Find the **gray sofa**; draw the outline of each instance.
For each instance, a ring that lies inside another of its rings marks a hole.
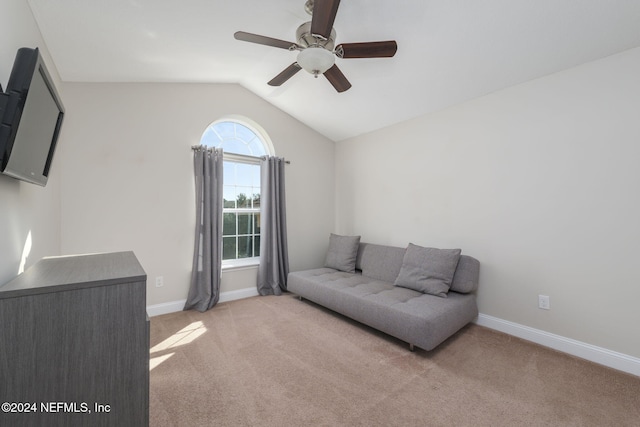
[[[458,258],[453,259],[453,277],[448,284],[444,281],[446,290],[436,289],[436,295],[400,285],[401,276],[412,278],[412,271],[407,267],[411,262],[408,251],[419,247],[400,248],[359,242],[359,236],[355,246],[356,252],[353,268],[331,262],[330,258],[335,256],[331,248],[327,257],[327,267],[303,271],[292,272],[288,275],[287,290],[299,296],[409,343],[411,351],[416,346],[425,350],[431,350],[478,316],[475,292],[478,286],[479,261],[458,251]],[[430,263],[429,258],[417,258],[413,257],[425,264]],[[344,257],[344,251],[338,257]]]

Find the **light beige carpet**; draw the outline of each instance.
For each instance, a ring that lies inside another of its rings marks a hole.
[[[257,297],[220,304],[206,313],[188,311],[151,318],[150,426],[640,426],[640,378],[613,370],[475,325],[469,325],[431,352],[410,352],[406,344],[306,301],[302,302],[290,294],[278,297]]]

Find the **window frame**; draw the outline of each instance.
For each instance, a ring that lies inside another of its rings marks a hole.
[[[275,152],[272,141],[262,127],[250,119],[246,117],[238,115],[230,115],[219,118],[208,125],[205,129],[201,138],[201,144],[208,146],[215,146],[211,144],[205,144],[202,140],[205,135],[210,128],[220,123],[231,122],[243,126],[251,131],[261,143],[267,156],[274,156]],[[229,152],[224,151],[224,139],[216,147],[223,147],[223,162],[253,164],[259,166],[262,156],[254,156]],[[228,259],[222,261],[222,270],[234,269],[252,268],[260,264],[260,255],[256,257]],[[260,214],[260,208],[225,208],[223,205],[223,215],[221,220],[223,226],[225,213],[255,213]],[[260,235],[260,233],[250,235],[253,236]],[[238,249],[236,245],[236,256]],[[236,224],[236,233],[238,232]],[[235,234],[237,240],[238,234]],[[253,227],[256,227],[254,222]]]
[[[242,258],[226,259],[222,259],[222,268],[225,269],[252,266],[258,265],[260,260],[259,254],[258,256]],[[256,157],[231,153],[223,153],[223,162],[240,163],[260,166],[261,157]],[[244,208],[227,208],[223,206],[223,224],[225,214],[229,213],[238,214],[243,214],[247,213],[260,214],[261,209],[260,207]],[[237,225],[238,221],[236,219],[236,234],[234,235],[236,238],[236,257],[238,252],[237,238],[241,235],[238,234]],[[256,234],[251,234],[248,236],[255,236]],[[225,237],[223,233],[223,241]]]

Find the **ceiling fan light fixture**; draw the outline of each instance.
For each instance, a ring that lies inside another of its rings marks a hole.
[[[302,68],[316,77],[320,74],[324,74],[327,70],[333,66],[335,62],[335,57],[333,53],[322,47],[309,47],[298,53],[297,62]]]

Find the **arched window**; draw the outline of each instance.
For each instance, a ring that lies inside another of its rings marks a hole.
[[[212,147],[223,148],[225,154],[234,154],[259,158],[265,155],[273,155],[273,147],[268,136],[261,127],[247,119],[233,116],[221,119],[214,122],[207,127],[201,138],[201,144]]]
[[[228,267],[258,264],[260,251],[260,157],[274,154],[273,145],[263,129],[248,119],[239,117],[226,117],[209,124],[202,136],[200,144],[211,147],[222,148],[224,152],[223,175],[223,266]]]

